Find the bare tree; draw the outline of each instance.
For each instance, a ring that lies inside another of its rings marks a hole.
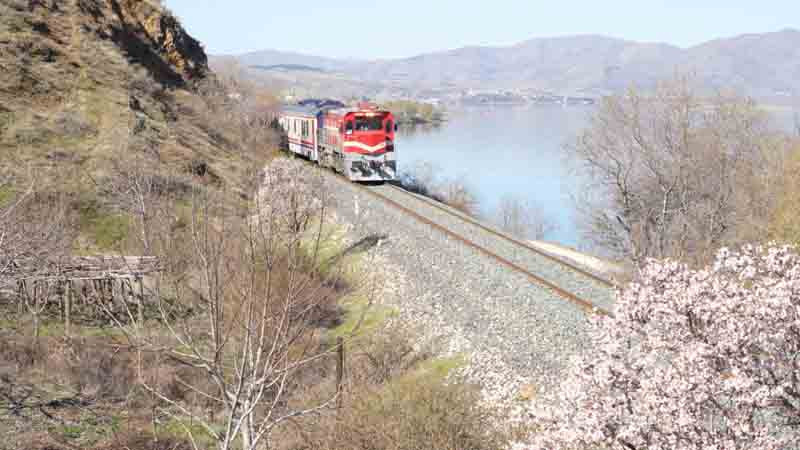
[[[194,190],[191,216],[182,231],[175,217],[156,215],[147,231],[163,235],[146,238],[151,242],[186,240],[190,246],[181,264],[173,264],[152,284],[150,295],[159,313],[146,327],[117,322],[140,353],[139,377],[142,385],[163,403],[165,412],[179,419],[189,419],[214,438],[220,450],[230,449],[239,441],[244,450],[268,447],[271,432],[284,422],[325,409],[335,403],[339,390],[332,388],[329,396],[316,403],[297,406],[287,405],[287,398],[295,386],[297,373],[308,366],[326,358],[336,350],[335,346],[321,346],[315,335],[318,325],[332,311],[343,269],[320,260],[320,249],[325,236],[324,225],[331,200],[319,173],[310,170],[300,162],[280,159],[272,163],[264,173],[262,187],[256,197],[256,204],[241,211],[235,198],[212,190]],[[179,398],[164,389],[152,375],[155,360],[150,355],[159,355],[156,359],[169,359],[189,368],[193,376],[176,375],[180,387],[208,405],[206,410],[186,398]],[[177,248],[181,245],[153,245],[152,248]],[[169,226],[152,226],[160,220],[173,223]],[[135,314],[128,313],[129,322],[136,322]],[[220,410],[221,416],[207,413]]]
[[[524,239],[532,239],[541,240],[556,229],[555,223],[547,217],[541,207],[530,202],[510,195],[502,197],[496,211],[496,220],[502,229],[511,234]]]
[[[0,275],[5,274],[11,267],[17,257],[28,252],[26,242],[19,223],[20,211],[23,209],[26,202],[33,193],[33,184],[32,182],[20,192],[15,197],[7,194],[9,198],[2,199],[2,204],[0,204]],[[3,174],[0,183],[0,188],[5,194],[14,184],[14,177],[8,174]]]
[[[220,137],[227,135],[234,137],[239,149],[245,156],[275,149],[279,143],[279,135],[269,126],[274,118],[279,106],[279,100],[271,91],[245,80],[236,72],[216,78],[210,78],[203,83],[200,89],[206,104],[203,113],[205,123],[214,124],[215,133],[220,133]]]
[[[778,151],[770,146],[780,144],[772,136],[765,116],[750,99],[720,93],[711,98],[701,98],[694,92],[688,79],[679,78],[662,84],[652,93],[642,94],[632,89],[624,94],[606,98],[592,118],[587,129],[568,147],[589,181],[582,189],[585,195],[582,211],[586,216],[590,240],[638,263],[649,257],[671,257],[704,260],[719,246],[735,236],[738,223],[752,222],[769,208],[759,180],[772,169],[768,155]]]
[[[477,215],[479,204],[477,197],[467,184],[457,179],[453,179],[443,182],[439,189],[437,198],[444,203],[466,214],[473,216]]]
[[[22,190],[14,187],[20,185],[20,177],[5,173],[0,178],[0,189],[9,195],[0,205],[0,289],[16,289],[16,300],[20,307],[24,306],[33,318],[33,334],[38,337],[40,318],[45,311],[48,304],[60,290],[59,277],[61,261],[68,254],[74,235],[64,199],[61,194],[48,192],[45,186],[36,186],[34,180],[22,185]]]
[[[406,189],[412,192],[427,196],[434,196],[436,188],[438,183],[437,178],[437,174],[441,169],[429,162],[420,162],[418,161],[408,168],[400,172],[398,178],[401,185]]]

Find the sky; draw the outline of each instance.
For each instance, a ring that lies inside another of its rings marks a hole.
[[[637,41],[662,42],[687,47],[713,39],[748,33],[775,31],[787,28],[800,29],[800,0],[438,0],[340,0],[164,0],[192,35],[201,41],[209,54],[235,54],[264,49],[272,49],[339,58],[370,59],[408,57],[423,53],[476,45],[511,45],[531,38],[586,34],[600,34]]]

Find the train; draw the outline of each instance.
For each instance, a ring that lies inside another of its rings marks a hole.
[[[342,104],[329,105],[322,104],[285,105],[278,114],[278,122],[286,134],[289,151],[336,171],[352,181],[391,181],[397,178],[397,165],[395,141],[397,126],[393,113],[370,103],[361,103],[351,108]]]

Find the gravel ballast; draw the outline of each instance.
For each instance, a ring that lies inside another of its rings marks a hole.
[[[589,345],[585,337],[586,314],[583,309],[543,287],[531,283],[526,276],[507,267],[363,191],[343,178],[325,174],[336,201],[336,221],[348,228],[347,241],[356,242],[368,236],[382,236],[381,244],[370,250],[370,261],[383,266],[380,272],[393,278],[392,291],[384,293],[379,301],[397,310],[399,320],[418,330],[424,330],[427,338],[441,341],[445,353],[463,355],[467,362],[463,370],[471,380],[481,385],[485,399],[497,406],[524,409],[524,402],[519,401],[523,392],[547,390],[557,382],[560,373],[571,358]],[[427,216],[435,214],[412,199],[397,199],[405,206]],[[481,245],[491,246],[497,244],[470,231],[467,235]],[[575,281],[565,280],[580,293],[590,292],[595,286],[585,287]],[[549,275],[562,269],[542,267]],[[549,261],[538,263],[544,266],[556,264]]]
[[[613,310],[613,291],[608,285],[586,276],[537,252],[491,233],[472,223],[475,219],[462,220],[463,213],[434,201],[389,185],[370,187],[375,191],[388,198],[412,209],[435,223],[471,240],[476,244],[519,266],[596,305],[608,311]],[[494,227],[483,224],[489,228]]]

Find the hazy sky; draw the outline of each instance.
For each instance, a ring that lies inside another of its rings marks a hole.
[[[777,31],[784,28],[800,28],[800,0],[442,0],[226,0],[165,0],[166,5],[179,16],[192,35],[202,41],[210,54],[237,53],[262,49],[274,49],[307,53],[322,56],[356,58],[394,58],[471,45],[509,45],[531,38],[591,33],[603,34],[632,40],[666,42],[685,47],[716,38],[752,32]]]

